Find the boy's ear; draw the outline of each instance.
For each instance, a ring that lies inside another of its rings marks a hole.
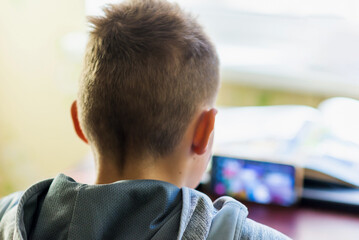
[[[206,152],[209,141],[214,128],[215,118],[217,111],[217,110],[213,108],[209,110],[204,112],[203,112],[199,120],[196,128],[195,131],[192,144],[192,148],[195,153],[199,155],[200,155]]]
[[[71,113],[72,119],[76,133],[77,133],[78,137],[86,143],[88,143],[88,141],[83,132],[80,125],[78,118],[77,102],[76,100],[72,103],[71,108]]]

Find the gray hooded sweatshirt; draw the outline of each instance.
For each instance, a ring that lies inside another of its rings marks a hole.
[[[54,179],[45,180],[34,185],[23,193],[15,193],[0,200],[0,239],[46,239],[137,239],[276,239],[289,239],[277,231],[253,221],[247,218],[248,211],[244,205],[229,197],[221,197],[213,203],[207,196],[195,190],[184,187],[180,189],[174,185],[166,182],[151,180],[139,180],[121,181],[104,185],[89,185],[78,183],[69,177],[61,174]]]

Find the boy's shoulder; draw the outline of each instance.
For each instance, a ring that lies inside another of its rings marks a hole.
[[[33,207],[37,204],[34,204],[39,200],[38,198],[39,194],[45,190],[51,185],[52,179],[48,179],[40,182],[33,185],[24,192],[21,191],[13,193],[0,199],[0,239],[27,239],[20,236],[26,235],[26,231],[24,227],[25,220],[20,217],[24,215],[23,209],[23,205],[27,204]]]
[[[271,228],[256,222],[248,218],[248,210],[242,203],[230,197],[221,197],[214,201],[213,203],[207,195],[192,189],[184,188],[182,189],[183,197],[182,215],[186,211],[187,205],[190,205],[190,216],[184,217],[183,215],[181,219],[190,219],[183,236],[184,239],[198,239],[199,232],[207,228],[206,239],[222,239],[226,240],[239,239],[266,239],[285,240],[290,238]],[[208,226],[204,226],[207,222]]]
[[[15,222],[16,220],[17,207],[23,192],[16,192],[14,193],[9,195],[5,197],[0,199],[0,239],[13,239],[14,235],[14,231],[16,224]]]
[[[213,219],[211,228],[207,239],[218,239],[219,237],[222,239],[252,239],[285,240],[289,238],[281,233],[271,228],[254,221],[248,218],[248,211],[246,207],[241,203],[233,198],[227,197],[221,197],[214,202],[214,206],[218,212]]]
[[[0,198],[0,221],[5,214],[6,213],[17,206],[21,197],[23,193],[24,192],[16,192],[2,198]]]

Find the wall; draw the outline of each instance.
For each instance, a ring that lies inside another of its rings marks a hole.
[[[75,99],[77,82],[80,72],[80,58],[67,53],[64,49],[64,37],[70,32],[85,32],[84,1],[60,0],[2,0],[0,4],[0,196],[16,190],[24,189],[35,181],[54,176],[58,172],[70,168],[85,156],[88,151],[87,147],[77,139],[73,131],[69,111],[71,103]]]
[[[331,96],[322,96],[314,95],[311,93],[299,93],[269,89],[254,87],[231,82],[222,80],[221,89],[220,89],[217,101],[217,105],[222,106],[259,106],[274,105],[293,104],[306,105],[314,107],[317,107],[319,103]]]

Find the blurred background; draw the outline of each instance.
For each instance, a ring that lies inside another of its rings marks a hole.
[[[13,191],[24,189],[36,181],[51,177],[64,170],[70,168],[84,157],[89,149],[77,139],[73,131],[70,116],[70,106],[76,95],[78,78],[80,73],[83,45],[78,49],[79,33],[85,34],[85,1],[53,1],[37,0],[33,1],[25,0],[6,0],[0,2],[0,196],[4,195]],[[70,38],[75,38],[74,42]]]
[[[303,0],[299,1],[271,0],[242,1],[228,0],[219,1],[209,0],[177,0],[181,6],[196,15],[217,46],[221,61],[221,76],[222,84],[217,102],[217,106],[261,106],[294,104],[316,107],[325,99],[338,96],[359,99],[359,2],[355,0]],[[0,4],[0,196],[27,188],[30,184],[76,167],[89,157],[89,148],[77,138],[73,130],[70,114],[70,105],[76,97],[77,87],[87,35],[86,15],[101,14],[101,6],[106,3],[119,1],[82,0],[78,1],[26,0],[2,0]]]

